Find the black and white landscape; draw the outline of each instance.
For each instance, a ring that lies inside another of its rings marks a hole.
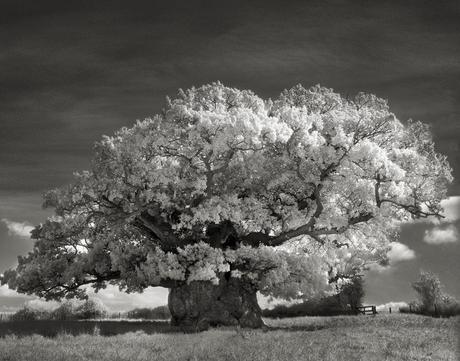
[[[0,17],[0,170],[0,360],[221,360],[456,360],[458,355],[460,226],[460,82],[460,2],[390,1],[372,3],[356,1],[155,1],[41,2],[4,0]]]

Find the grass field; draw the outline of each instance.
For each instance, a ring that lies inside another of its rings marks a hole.
[[[143,360],[275,360],[319,360],[323,361],[374,360],[457,360],[458,350],[459,318],[439,319],[421,316],[393,314],[392,315],[327,317],[312,317],[277,320],[266,320],[268,328],[264,330],[241,330],[229,328],[215,329],[196,334],[182,334],[170,329],[158,329],[158,333],[148,334],[143,331],[131,332],[110,336],[98,335],[98,330],[92,334],[83,334],[76,336],[63,333],[51,338],[38,335],[24,336],[7,335],[0,338],[0,361],[58,361],[96,360],[100,361]]]

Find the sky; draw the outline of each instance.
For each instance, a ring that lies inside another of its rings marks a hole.
[[[250,89],[264,98],[275,97],[284,89],[300,83],[307,87],[319,83],[348,96],[363,90],[388,99],[391,109],[400,120],[415,119],[431,124],[438,151],[447,155],[455,177],[445,203],[449,219],[441,224],[419,222],[402,226],[400,239],[390,250],[391,268],[371,270],[366,277],[366,303],[373,304],[411,300],[416,297],[410,286],[422,269],[437,273],[448,292],[460,299],[459,267],[460,181],[460,1],[384,1],[374,2],[354,0],[282,1],[195,1],[47,1],[3,0],[0,15],[0,221],[0,272],[15,265],[18,255],[27,253],[33,244],[27,235],[33,225],[43,222],[51,211],[41,209],[41,196],[44,191],[72,182],[72,172],[89,168],[94,142],[120,128],[160,112],[165,103],[165,95],[174,96],[179,88],[187,88],[219,80],[229,86]],[[98,296],[114,310],[166,303],[167,290],[155,288],[142,295],[124,295],[111,288]],[[0,287],[0,311],[13,310],[32,299]]]

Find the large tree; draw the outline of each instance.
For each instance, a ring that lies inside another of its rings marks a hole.
[[[250,91],[226,87],[219,82],[179,92],[177,98],[168,101],[162,113],[105,137],[97,143],[91,170],[77,173],[73,184],[46,193],[44,205],[55,209],[55,215],[34,229],[31,236],[36,240],[32,252],[20,258],[17,268],[5,272],[1,281],[19,292],[55,299],[65,297],[84,297],[85,285],[92,285],[97,290],[113,283],[128,292],[139,292],[150,286],[170,287],[169,302],[173,324],[200,329],[215,324],[236,324],[258,328],[262,323],[256,293],[286,298],[309,298],[332,293],[343,283],[372,262],[384,262],[389,243],[396,237],[399,224],[415,217],[440,216],[440,205],[452,176],[446,157],[436,153],[428,127],[420,122],[400,122],[390,111],[386,101],[370,94],[360,93],[350,100],[320,85],[307,89],[299,85],[282,92],[278,99],[265,101]]]

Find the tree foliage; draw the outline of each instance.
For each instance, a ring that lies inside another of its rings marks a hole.
[[[360,93],[350,100],[320,85],[308,88],[298,85],[284,92],[275,100],[264,100],[250,91],[226,87],[219,82],[180,92],[175,99],[168,99],[163,113],[118,131],[96,143],[91,170],[76,173],[73,184],[46,193],[43,206],[55,208],[55,214],[31,232],[35,242],[32,252],[20,258],[18,268],[4,272],[2,281],[18,291],[54,299],[85,296],[82,286],[91,284],[98,290],[110,282],[129,292],[140,291],[150,286],[173,287],[184,282],[207,281],[218,283],[222,275],[244,278],[263,293],[288,298],[305,297],[330,292],[368,264],[384,261],[389,242],[397,236],[398,223],[416,217],[440,216],[440,205],[452,176],[446,157],[436,153],[429,128],[417,121],[400,122],[389,109],[387,101],[370,94]]]
[[[96,299],[87,299],[81,304],[76,307],[75,311],[75,315],[77,319],[95,319],[100,318],[107,317],[108,311],[104,304],[100,300]]]
[[[10,319],[18,321],[33,320],[58,320],[62,321],[67,320],[90,319],[102,318],[108,315],[107,309],[101,301],[97,299],[88,299],[84,301],[67,300],[63,302],[57,307],[51,310],[49,310],[34,307],[29,305],[25,306],[12,315]]]
[[[169,310],[168,306],[164,305],[165,306],[160,306],[153,308],[136,308],[131,310],[126,313],[126,317],[132,319],[150,319],[154,320],[169,319],[171,318],[171,314]]]
[[[418,293],[420,301],[425,309],[434,309],[435,305],[439,304],[442,298],[443,294],[442,286],[438,276],[432,273],[428,272],[421,271],[418,280],[412,283],[413,289]]]
[[[362,300],[364,296],[364,282],[362,276],[358,275],[352,278],[350,282],[342,285],[338,290],[337,294],[332,295],[321,298],[314,298],[302,302],[289,305],[282,304],[278,305],[271,309],[266,309],[262,311],[264,317],[278,318],[291,317],[314,316],[357,315],[357,307],[362,305]]]
[[[9,320],[12,321],[34,321],[40,319],[40,315],[44,314],[43,313],[43,312],[40,313],[32,309],[27,307],[23,307],[10,316]]]
[[[458,315],[460,314],[460,303],[455,298],[444,291],[444,287],[436,274],[429,272],[421,271],[417,280],[412,283],[412,288],[418,293],[418,300],[409,302],[409,306],[400,308],[400,312],[405,313],[416,313],[428,315],[448,317]]]
[[[363,298],[365,294],[364,291],[364,281],[362,277],[358,275],[353,277],[350,282],[344,285],[341,289],[338,295],[340,303],[343,308],[349,307],[351,310],[355,310],[362,305]]]
[[[438,276],[430,272],[421,271],[418,280],[412,283],[412,287],[418,294],[422,311],[430,313],[438,312],[444,308],[456,305],[458,309],[458,301],[450,295],[444,292],[444,287],[441,283]]]

